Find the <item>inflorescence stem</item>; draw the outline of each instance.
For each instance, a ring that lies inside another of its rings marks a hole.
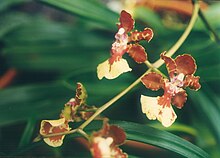
[[[164,62],[162,61],[164,60],[159,59],[154,63],[152,64],[148,61],[145,62],[145,63],[149,68],[146,72],[135,81],[129,86],[124,90],[117,95],[109,101],[103,105],[99,108],[97,110],[90,118],[83,123],[77,128],[67,132],[58,133],[54,134],[44,135],[40,137],[45,138],[46,138],[54,136],[71,134],[77,132],[81,134],[87,138],[88,140],[88,135],[82,130],[88,125],[100,114],[118,100],[127,93],[138,84],[141,82],[141,78],[151,71],[153,70],[154,71],[158,72],[163,75],[158,69]],[[186,39],[187,38],[195,23],[198,16],[199,9],[199,5],[197,0],[196,0],[194,4],[194,7],[192,16],[188,26],[187,27],[182,35],[179,39],[169,50],[166,55],[170,57],[176,52]]]
[[[171,57],[180,47],[184,42],[188,36],[192,29],[197,19],[199,10],[199,4],[197,0],[196,0],[194,4],[194,7],[191,19],[187,27],[182,35],[176,43],[167,51],[166,56],[167,56]],[[153,64],[154,67],[158,68],[165,62],[161,59],[158,60],[154,63]]]

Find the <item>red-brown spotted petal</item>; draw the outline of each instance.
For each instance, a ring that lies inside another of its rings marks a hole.
[[[146,86],[146,88],[150,89],[154,91],[159,90],[159,89],[164,87],[164,81],[162,75],[158,74],[154,72],[152,72],[145,75],[145,76],[141,78],[142,83]]]
[[[112,147],[111,155],[112,157],[117,158],[128,158],[128,155],[122,151],[123,150],[118,147],[116,145],[113,149]]]
[[[122,10],[120,16],[120,20],[119,18],[120,24],[117,26],[120,28],[124,28],[125,30],[125,32],[129,32],[133,29],[134,25],[134,21],[132,17],[129,13],[124,10]]]
[[[114,141],[112,142],[116,145],[120,145],[124,143],[126,139],[126,135],[123,129],[115,125],[111,125],[109,130],[109,134],[108,136],[112,137]]]
[[[63,132],[68,131],[70,130],[69,125],[65,122],[65,118],[62,118],[58,120],[42,120],[41,124],[40,133],[42,135],[54,134]],[[49,145],[55,147],[61,146],[63,142],[63,140],[65,136],[66,135],[62,135],[58,136],[55,136],[47,138],[44,138],[44,141]]]
[[[146,61],[147,59],[147,53],[145,51],[144,47],[140,46],[142,45],[136,44],[133,44],[129,45],[130,49],[128,50],[128,54],[136,61],[134,62],[141,63],[142,63]]]
[[[184,80],[184,87],[189,87],[189,88],[197,91],[198,90],[202,87],[201,86],[199,82],[200,77],[198,76],[191,75],[187,75]]]
[[[130,41],[137,42],[142,40],[146,40],[147,42],[151,42],[150,41],[153,37],[154,34],[152,29],[148,28],[146,28],[142,31],[138,31],[136,30],[133,32],[131,32],[130,39]]]
[[[183,73],[185,75],[190,75],[195,73],[197,67],[196,66],[194,58],[190,55],[186,54],[182,55],[179,55],[175,60],[177,67],[177,73]]]
[[[148,41],[149,43],[153,37],[154,34],[152,29],[150,28],[145,28],[144,31],[141,32],[142,37],[143,39]]]
[[[175,95],[172,99],[172,104],[176,106],[177,108],[181,109],[186,101],[187,99],[187,95],[184,89],[183,91],[181,91],[176,94]]]
[[[161,59],[163,59],[166,65],[168,73],[170,77],[171,78],[175,77],[174,76],[175,71],[176,73],[176,65],[175,61],[171,58],[167,56],[165,56],[165,52],[163,53],[161,53],[160,57],[161,55]]]
[[[79,105],[84,104],[86,101],[87,97],[87,93],[85,88],[82,84],[78,82],[77,85],[76,91],[75,102]]]

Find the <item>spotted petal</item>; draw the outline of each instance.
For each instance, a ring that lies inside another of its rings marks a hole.
[[[116,78],[123,73],[127,72],[132,70],[129,66],[126,60],[124,59],[120,59],[120,60],[115,62],[111,65],[110,65],[108,60],[107,60],[104,62],[98,65],[97,70],[97,74],[99,79],[102,79],[104,77],[108,79],[112,79]]]
[[[121,145],[125,142],[126,138],[126,135],[123,129],[118,126],[114,125],[110,125],[109,130],[109,136],[113,138],[114,142],[113,141],[114,145]]]
[[[200,77],[199,76],[187,75],[185,78],[184,83],[184,87],[188,87],[192,89],[197,91],[198,90],[202,87],[201,86],[199,82]]]
[[[128,49],[128,54],[138,63],[142,63],[146,61],[147,59],[147,53],[145,51],[144,47],[140,46],[142,45],[136,44],[131,44],[130,47],[129,51]]]
[[[176,106],[177,108],[181,109],[186,101],[187,99],[187,95],[184,89],[183,91],[181,91],[176,94],[175,93],[175,97],[174,95],[172,99],[172,104]]]
[[[150,28],[146,28],[142,31],[138,31],[136,30],[133,32],[131,32],[130,39],[130,41],[137,42],[143,40],[147,40],[145,41],[150,42],[153,37],[154,34],[152,29]]]
[[[113,138],[110,137],[104,138],[100,136],[98,137],[94,137],[92,140],[92,142],[90,150],[94,158],[100,158],[111,157],[111,147],[110,147],[113,141]]]
[[[176,65],[175,61],[171,58],[165,55],[165,51],[164,53],[161,53],[160,57],[161,55],[161,59],[163,59],[166,65],[167,70],[170,77],[171,78],[175,77],[174,76],[175,71],[176,73]]]
[[[85,104],[86,102],[87,96],[88,98],[87,92],[85,88],[82,84],[83,83],[79,83],[78,81],[77,85],[76,92],[75,100],[78,105]]]
[[[120,20],[119,18],[120,23],[118,27],[120,28],[124,28],[125,30],[125,32],[129,32],[133,29],[134,25],[134,21],[132,17],[129,13],[124,10],[122,10],[120,16]]]
[[[168,127],[172,125],[175,121],[177,117],[171,105],[170,106],[166,106],[162,107],[157,119],[161,122],[164,127]]]
[[[98,131],[93,133],[91,141],[91,145],[90,150],[92,153],[93,157],[98,158],[108,158],[112,157],[125,158],[127,157],[127,154],[122,151],[118,146],[125,142],[126,136],[124,130],[117,126],[108,124],[107,120],[104,120],[103,127]]]
[[[148,118],[148,119],[153,120],[157,119],[157,120],[161,122],[164,127],[168,127],[172,125],[177,117],[171,105],[167,106],[163,106],[158,104],[158,101],[159,97],[153,97],[143,96],[142,94],[141,99],[142,112],[145,113]]]
[[[54,134],[63,132],[68,131],[70,130],[69,126],[65,122],[65,118],[60,118],[62,119],[54,120],[42,120],[41,124],[40,133],[42,135]],[[55,147],[61,146],[63,142],[63,140],[65,136],[66,135],[62,135],[58,136],[55,136],[47,138],[44,138],[44,141],[49,145]]]
[[[183,73],[185,75],[189,75],[194,74],[197,68],[197,66],[196,66],[194,58],[190,55],[189,54],[185,54],[183,55],[179,55],[175,60],[177,67],[177,72],[179,73]]]
[[[160,90],[159,89],[164,87],[164,81],[162,75],[158,74],[154,72],[152,72],[145,75],[145,76],[141,78],[142,83],[146,86],[146,88],[156,91],[156,90]]]

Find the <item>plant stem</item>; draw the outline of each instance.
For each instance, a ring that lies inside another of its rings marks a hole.
[[[141,76],[128,87],[113,98],[102,106],[87,120],[78,128],[83,129],[92,121],[101,113],[110,106],[123,96],[133,88],[139,83],[141,82],[141,78],[145,75],[151,71],[151,69],[149,69]]]
[[[153,64],[152,64],[148,61],[145,62],[145,63],[149,68],[146,72],[135,81],[128,87],[110,100],[99,108],[97,110],[90,118],[80,125],[77,129],[73,129],[73,130],[60,133],[52,134],[41,136],[42,138],[46,138],[54,136],[71,134],[77,132],[88,138],[88,135],[82,130],[89,124],[100,114],[114,103],[127,93],[138,84],[141,82],[141,78],[151,71],[152,70],[162,74],[158,69],[164,62],[162,61],[164,60],[159,59]],[[166,55],[171,57],[178,49],[181,46],[188,36],[193,27],[198,16],[199,6],[198,2],[196,1],[194,4],[193,14],[189,23],[189,24],[184,32],[177,42],[175,43],[173,47],[172,46]]]
[[[147,60],[146,59],[145,63],[148,67],[149,68],[153,70],[155,72],[159,73],[160,74],[165,78],[167,78],[167,76],[161,72],[158,68],[156,68]]]
[[[123,91],[117,95],[105,104],[98,109],[92,116],[79,127],[80,129],[84,129],[91,121],[106,109],[123,96],[128,92],[140,82],[141,82],[141,78],[151,70],[150,68],[148,71],[147,71],[140,77],[128,87]],[[188,36],[194,25],[198,16],[199,6],[198,2],[196,1],[194,4],[193,14],[189,23],[189,24],[184,32],[177,42],[174,45],[168,52],[166,55],[168,56],[172,56],[178,49],[181,46]],[[159,59],[158,61],[153,64],[153,67],[149,62],[145,63],[152,68],[158,68],[164,63],[163,60]]]
[[[187,27],[182,35],[176,43],[167,51],[166,56],[167,56],[171,57],[180,47],[186,39],[191,31],[197,19],[199,10],[199,4],[197,0],[196,0],[194,4],[194,7],[191,19]],[[161,59],[158,60],[154,63],[153,64],[154,67],[158,68],[165,62]]]
[[[216,42],[220,42],[220,39],[218,35],[213,28],[209,23],[206,18],[202,11],[201,12],[201,8],[199,11],[199,15],[205,25],[208,30],[210,30],[210,31],[214,37]]]

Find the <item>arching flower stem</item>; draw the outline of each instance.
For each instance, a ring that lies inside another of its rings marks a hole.
[[[146,61],[145,63],[149,68],[148,70],[135,81],[129,86],[124,90],[110,100],[99,108],[97,110],[94,114],[77,128],[69,131],[60,133],[45,135],[41,136],[41,138],[46,138],[54,136],[63,135],[73,134],[73,133],[77,132],[81,134],[88,139],[89,138],[87,134],[82,130],[88,125],[100,114],[118,100],[123,96],[126,94],[138,84],[141,82],[141,78],[145,76],[145,75],[153,70],[161,74],[162,74],[158,69],[164,62],[164,61],[160,59],[155,62],[156,63],[151,64],[150,62]],[[191,19],[189,23],[189,24],[184,32],[177,42],[173,45],[166,54],[167,56],[171,57],[179,48],[184,42],[188,36],[192,29],[195,23],[198,16],[199,9],[199,5],[197,0],[195,0],[193,12]]]
[[[191,19],[187,27],[182,35],[176,43],[167,51],[166,56],[171,57],[180,47],[184,42],[188,36],[192,29],[198,17],[199,9],[199,4],[197,0],[195,0],[194,5],[194,7]],[[161,59],[158,60],[154,63],[153,64],[154,67],[158,68],[165,62]]]
[[[154,67],[153,64],[151,64],[148,60],[144,62],[147,66],[148,68],[154,70],[152,71],[156,72],[160,74],[165,78],[167,78],[167,76],[161,72],[158,68]]]

